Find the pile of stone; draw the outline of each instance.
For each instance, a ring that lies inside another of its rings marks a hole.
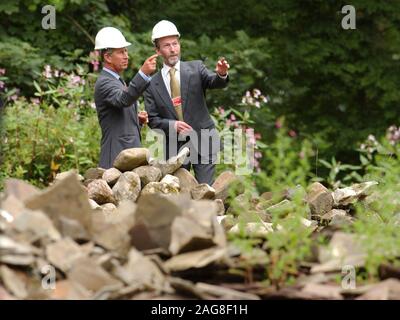
[[[209,267],[226,270],[230,267],[230,254],[224,231],[216,217],[225,211],[222,199],[227,197],[233,174],[225,173],[218,178],[214,186],[199,184],[191,174],[181,167],[188,153],[186,149],[165,163],[149,159],[147,149],[139,148],[124,150],[117,158],[112,169],[105,170],[98,168],[88,170],[83,177],[73,172],[63,173],[57,176],[53,185],[42,191],[20,180],[10,179],[6,181],[0,208],[0,299],[144,299],[161,297],[165,298],[232,299],[258,299],[258,296],[201,281],[194,282],[178,277],[180,273]]]
[[[332,277],[341,272],[344,264],[360,267],[365,264],[365,253],[353,235],[339,231],[343,226],[353,223],[352,206],[357,202],[374,200],[372,193],[376,183],[369,182],[331,191],[316,182],[306,190],[299,188],[289,189],[277,194],[266,192],[258,197],[248,197],[239,177],[228,171],[221,174],[212,186],[198,183],[191,173],[181,167],[188,155],[189,150],[185,148],[176,156],[164,162],[151,159],[148,149],[134,148],[121,151],[111,169],[91,168],[82,176],[75,172],[60,173],[49,188],[40,190],[20,180],[10,179],[6,181],[0,204],[0,299],[234,299],[286,298],[317,299],[369,298],[373,297],[398,298],[399,281],[391,279],[376,285],[351,291],[332,284]],[[262,239],[266,241],[268,233],[284,231],[282,226],[271,223],[276,215],[290,217],[295,210],[295,201],[299,196],[309,209],[309,216],[301,219],[303,226],[316,233],[330,231],[331,235],[330,246],[317,248],[316,258],[303,266],[309,271],[294,286],[278,290],[259,285],[257,281],[265,279],[266,254],[260,246],[249,253],[241,250],[226,239],[228,234]],[[251,264],[252,278],[245,284],[243,274]]]

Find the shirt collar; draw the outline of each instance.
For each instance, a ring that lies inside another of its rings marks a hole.
[[[164,76],[168,75],[169,71],[172,68],[164,63],[163,66],[162,71]],[[180,70],[180,60],[175,64],[174,68],[179,72]]]
[[[103,67],[103,70],[109,73],[115,77],[115,78],[119,80],[120,79],[120,75],[114,71],[109,69],[105,67]]]

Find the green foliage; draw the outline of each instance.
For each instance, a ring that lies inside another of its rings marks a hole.
[[[289,130],[285,125],[285,119],[282,118],[277,121],[278,128],[275,129],[274,135],[269,134],[275,139],[268,145],[263,157],[263,167],[266,169],[262,172],[265,176],[260,182],[261,185],[269,190],[273,190],[281,187],[281,189],[298,185],[306,186],[311,176],[311,168],[310,159],[314,154],[311,143],[306,139],[300,139],[295,131]]]
[[[7,106],[4,115],[1,153],[3,156],[1,166],[1,181],[7,177],[19,178],[30,182],[35,185],[43,187],[53,180],[56,173],[74,168],[81,172],[91,167],[96,166],[99,152],[100,131],[98,125],[96,113],[94,109],[88,109],[85,116],[81,116],[77,107],[68,107],[64,106],[57,108],[43,104],[28,103],[25,99],[19,99],[12,105]]]

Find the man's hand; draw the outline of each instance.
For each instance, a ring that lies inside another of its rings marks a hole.
[[[146,59],[140,70],[146,75],[149,76],[152,74],[156,71],[156,67],[158,54],[155,54],[150,57]]]
[[[139,122],[142,126],[143,125],[147,123],[148,123],[148,115],[146,111],[140,111],[138,114]]]
[[[174,127],[178,134],[184,134],[192,130],[193,130],[191,126],[186,123],[182,121],[175,121],[174,126]]]
[[[224,57],[222,57],[218,60],[215,71],[221,76],[226,76],[229,68],[230,68],[229,64],[228,63]]]

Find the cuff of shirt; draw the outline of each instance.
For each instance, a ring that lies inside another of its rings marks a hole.
[[[218,73],[216,74],[222,79],[226,79],[228,77],[228,73],[227,73],[223,76]]]
[[[145,74],[140,70],[139,69],[139,73],[143,79],[147,82],[150,82],[152,78],[149,76],[148,76]]]

